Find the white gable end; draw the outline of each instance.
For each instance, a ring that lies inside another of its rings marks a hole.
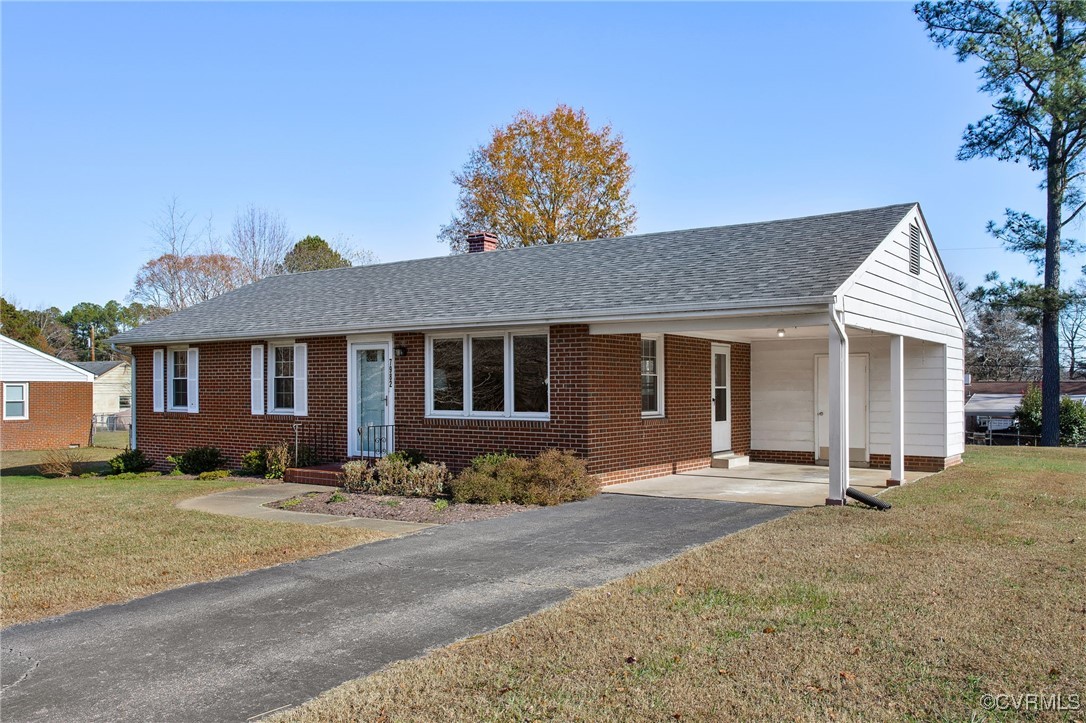
[[[36,382],[40,381],[75,382],[92,382],[93,375],[66,362],[7,338],[0,336],[0,380],[12,382]]]
[[[925,365],[939,368],[939,382],[933,388],[916,391],[912,401],[946,410],[945,457],[960,454],[964,451],[964,341],[965,323],[919,207],[914,207],[839,290],[837,296],[844,311],[844,323],[850,326],[937,343],[940,359],[926,358]],[[910,226],[916,228],[920,234],[919,258],[912,257]]]
[[[843,306],[845,323],[852,326],[947,344],[947,337],[960,340],[964,333],[964,322],[944,270],[932,243],[931,235],[919,210],[916,206],[839,290],[838,296]],[[910,226],[920,230],[919,273],[914,273],[911,267]]]

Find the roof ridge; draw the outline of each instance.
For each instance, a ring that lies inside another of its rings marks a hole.
[[[851,210],[738,223],[682,228],[606,237],[570,242],[526,245],[510,248],[495,250],[504,253],[553,248],[569,248],[586,240],[594,243],[638,239],[669,234],[679,234],[757,226],[848,216],[870,212],[901,208],[906,210],[918,205],[920,202],[906,202]],[[385,262],[327,269],[321,269],[270,276],[240,288],[250,287],[266,281],[315,273],[346,272],[420,262],[459,258],[494,258],[491,254],[496,252],[474,253],[450,253],[443,256],[429,256]]]

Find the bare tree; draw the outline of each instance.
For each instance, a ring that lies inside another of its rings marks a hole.
[[[1004,381],[1037,380],[1040,375],[1038,329],[1023,321],[1013,309],[984,306],[976,312],[975,321],[966,333],[966,369],[976,381]]]
[[[41,337],[55,356],[68,361],[78,360],[78,356],[74,348],[71,329],[60,320],[61,312],[57,307],[46,308],[40,305],[37,309],[25,311],[29,321],[40,330]]]
[[[191,254],[183,256],[164,254],[142,265],[137,274],[129,299],[144,305],[149,318],[158,318],[207,300],[237,288],[247,282],[247,273],[240,261],[232,256],[221,254]]]
[[[255,281],[277,274],[284,257],[293,245],[287,225],[284,219],[276,212],[252,204],[237,212],[227,242],[228,249],[241,262],[247,282]]]
[[[1070,300],[1061,312],[1060,319],[1060,337],[1067,379],[1086,379],[1086,278],[1079,279],[1075,287],[1069,294]]]

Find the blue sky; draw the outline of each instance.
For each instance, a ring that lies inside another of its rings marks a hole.
[[[947,266],[977,284],[987,271],[1033,276],[1025,260],[1001,251],[983,228],[1007,206],[1039,213],[1044,207],[1036,176],[1021,165],[954,160],[963,127],[989,109],[972,69],[930,44],[907,4],[257,4],[4,4],[2,11],[3,292],[28,308],[125,297],[138,267],[152,255],[150,225],[168,198],[225,233],[237,208],[251,203],[279,210],[296,235],[344,236],[387,261],[446,254],[435,235],[455,207],[451,175],[489,134],[523,108],[545,113],[560,102],[585,109],[594,123],[610,122],[623,135],[635,169],[633,196],[642,232],[752,221],[920,200]],[[1082,265],[1081,258],[1066,265],[1068,276]]]

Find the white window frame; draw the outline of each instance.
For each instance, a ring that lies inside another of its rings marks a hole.
[[[549,421],[552,401],[550,395],[550,343],[549,328],[536,328],[480,330],[469,332],[427,334],[425,342],[425,417],[438,419],[509,419]],[[547,340],[547,368],[545,382],[547,386],[547,412],[517,412],[513,410],[514,396],[513,338],[517,336],[544,336]],[[477,412],[472,410],[472,338],[490,338],[503,337],[504,379],[504,412]],[[462,339],[463,357],[464,410],[434,410],[433,405],[433,341],[442,339]]]
[[[13,421],[22,421],[29,420],[29,383],[25,382],[4,382],[4,400],[3,419]],[[23,407],[23,414],[19,416],[10,416],[7,414],[8,390],[11,387],[21,387],[23,391],[23,397],[22,401]]]
[[[118,395],[118,406],[119,410],[126,410],[131,409],[132,405],[131,395]],[[123,400],[128,399],[128,405],[123,404]]]
[[[640,385],[642,376],[641,367],[642,351],[641,347],[644,340],[651,340],[656,342],[656,372],[658,408],[654,411],[642,411],[640,416],[644,419],[665,417],[664,377],[665,373],[664,334],[642,334],[639,339],[638,354],[638,364],[639,378],[638,395],[640,404]]]
[[[298,390],[295,385],[292,395],[293,405],[288,408],[281,408],[276,406],[275,384],[276,377],[275,372],[275,349],[280,348],[290,348],[292,352],[292,378],[296,378],[296,368],[297,360],[295,354],[295,340],[281,340],[279,341],[269,341],[267,345],[267,360],[268,372],[267,377],[268,397],[266,406],[268,415],[293,415],[296,407]]]
[[[189,413],[188,398],[188,384],[190,372],[188,368],[188,351],[189,347],[185,346],[167,347],[166,354],[167,377],[166,375],[167,397],[166,411],[171,412],[180,412]],[[174,359],[175,353],[183,353],[186,357],[186,404],[182,406],[175,405],[174,394],[174,370],[175,364]]]

